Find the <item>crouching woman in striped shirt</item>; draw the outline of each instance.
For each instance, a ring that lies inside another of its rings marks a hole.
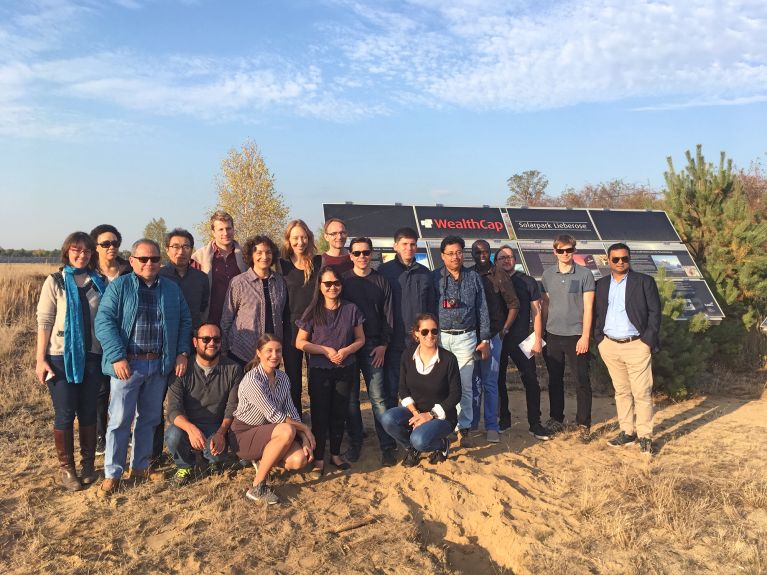
[[[290,382],[285,372],[277,369],[282,359],[282,344],[276,336],[267,333],[260,337],[256,345],[256,358],[246,366],[246,373],[239,386],[238,403],[229,434],[229,442],[239,458],[253,461],[257,471],[252,487],[246,493],[246,497],[254,501],[262,501],[268,504],[279,504],[279,498],[267,485],[267,479],[272,466],[281,465],[290,470],[299,470],[312,461],[315,439],[308,427],[302,423],[290,396]]]

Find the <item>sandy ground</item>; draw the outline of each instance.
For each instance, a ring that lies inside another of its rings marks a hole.
[[[424,459],[418,468],[382,468],[369,409],[364,412],[369,433],[360,462],[348,473],[334,472],[317,481],[301,474],[273,473],[272,485],[286,502],[267,509],[243,498],[253,476],[252,468],[203,479],[177,490],[167,482],[126,487],[108,502],[96,498],[95,487],[70,495],[53,483],[54,455],[49,435],[50,407],[44,403],[8,414],[0,420],[0,446],[4,461],[0,470],[0,564],[4,573],[231,573],[496,573],[620,573],[767,573],[767,487],[764,483],[767,402],[711,397],[658,406],[656,433],[658,454],[651,460],[640,455],[637,447],[609,448],[604,441],[616,430],[612,397],[594,398],[594,441],[583,446],[570,431],[549,442],[539,442],[527,433],[522,391],[512,391],[514,426],[493,446],[477,433],[474,448],[454,450],[448,462],[433,467]],[[711,489],[733,483],[753,491],[745,502],[719,500]],[[706,499],[708,509],[680,508],[676,501],[692,505]],[[574,418],[574,397],[568,397],[568,418]],[[666,491],[671,501],[657,500]],[[735,514],[724,522],[721,515]]]

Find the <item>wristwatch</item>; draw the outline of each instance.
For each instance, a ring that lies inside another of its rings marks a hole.
[[[435,410],[433,408],[429,413],[432,418],[435,419],[439,419],[439,417]]]

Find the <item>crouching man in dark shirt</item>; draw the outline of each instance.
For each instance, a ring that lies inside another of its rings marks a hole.
[[[221,333],[217,324],[203,323],[195,332],[193,343],[196,353],[195,360],[184,375],[173,380],[168,389],[168,426],[165,436],[166,446],[173,457],[177,468],[173,481],[176,486],[181,486],[191,481],[195,458],[193,450],[201,451],[208,462],[208,473],[219,473],[226,451],[226,438],[238,400],[238,387],[243,375],[241,367],[227,358],[221,358]]]

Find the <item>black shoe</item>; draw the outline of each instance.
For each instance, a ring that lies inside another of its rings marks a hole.
[[[450,442],[449,439],[445,438],[442,440],[443,444],[442,448],[432,452],[429,457],[429,464],[437,464],[445,461],[448,459]]]
[[[472,446],[472,443],[470,437],[470,429],[459,429],[457,433],[458,435],[459,443],[460,447],[464,448],[468,448]]]
[[[537,439],[544,441],[550,440],[553,436],[553,432],[539,422],[535,424],[530,427],[529,432],[532,435]]]
[[[622,447],[626,445],[633,444],[637,440],[637,436],[634,434],[629,435],[622,431],[618,435],[611,439],[607,441],[608,445],[615,447]]]
[[[279,504],[280,500],[278,496],[268,487],[265,482],[263,482],[251,487],[246,493],[246,498],[256,502],[260,502],[269,505]]]
[[[545,426],[545,427],[550,433],[550,438],[557,434],[561,433],[565,430],[566,420],[560,421],[550,417]]]
[[[395,448],[387,448],[382,451],[381,463],[383,467],[388,467],[396,465],[397,460],[395,452]]]
[[[106,437],[100,436],[98,437],[97,437],[95,453],[96,456],[101,456],[105,454],[105,449],[106,447],[105,442],[105,438]]]
[[[420,452],[416,450],[412,447],[409,447],[405,456],[401,464],[406,467],[413,467],[417,466],[420,460]]]
[[[342,459],[341,463],[337,463],[333,460],[332,456],[329,461],[329,464],[339,470],[344,471],[351,469],[351,465],[346,461]]]
[[[642,437],[638,439],[639,445],[639,449],[641,454],[648,456],[653,456],[653,447],[651,439],[648,437]]]
[[[511,423],[510,419],[500,419],[499,422],[499,432],[503,432],[511,428]]]
[[[350,462],[356,462],[359,460],[361,453],[361,446],[350,445],[346,452],[343,454],[345,459]]]

